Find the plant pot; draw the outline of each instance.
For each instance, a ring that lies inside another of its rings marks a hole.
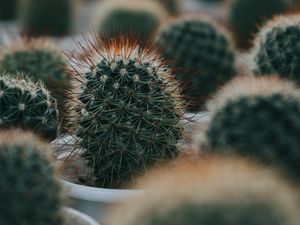
[[[65,214],[66,220],[66,225],[99,225],[95,220],[85,214],[71,208],[64,208],[63,210]]]

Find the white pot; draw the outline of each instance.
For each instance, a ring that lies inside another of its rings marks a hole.
[[[71,208],[64,208],[63,210],[65,214],[66,220],[66,225],[99,225],[99,223],[97,222],[89,216],[83,213],[78,211]]]

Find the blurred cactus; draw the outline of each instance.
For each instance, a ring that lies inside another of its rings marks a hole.
[[[30,36],[50,35],[57,36],[67,35],[71,31],[72,22],[73,0],[23,0],[21,12],[22,21],[21,22],[22,27],[22,32],[27,35]]]
[[[183,112],[181,110],[183,106],[177,93],[178,85],[169,78],[171,74],[155,52],[148,49],[143,50],[134,44],[130,43],[129,39],[108,41],[98,38],[90,49],[95,49],[95,53],[84,50],[87,58],[81,57],[90,68],[85,74],[81,74],[82,80],[81,91],[76,102],[80,112],[79,118],[75,118],[76,135],[80,138],[77,144],[86,151],[82,154],[92,169],[95,185],[102,187],[120,187],[134,181],[136,176],[142,175],[147,169],[158,163],[164,163],[175,158],[178,154],[177,143],[181,137],[182,129],[180,121]]]
[[[242,48],[247,48],[251,46],[254,35],[258,30],[258,27],[262,25],[267,20],[273,17],[274,15],[286,12],[289,8],[291,3],[290,0],[258,0],[260,1],[254,0],[232,0],[231,3],[229,15],[229,21],[235,35],[238,46]]]
[[[160,32],[158,38],[158,42],[163,52],[164,57],[170,61],[170,65],[174,70],[179,69],[183,71],[178,72],[176,78],[183,83],[183,94],[190,103],[188,108],[192,111],[197,111],[202,108],[204,103],[210,95],[214,93],[218,88],[233,77],[236,73],[234,50],[229,38],[226,33],[221,30],[214,23],[208,19],[200,17],[184,17],[171,22],[171,23],[163,27]]]
[[[0,220],[0,224],[45,225],[63,225],[62,206],[62,202],[60,194],[60,187],[54,175],[54,169],[49,158],[45,153],[49,150],[47,146],[39,141],[36,137],[27,133],[16,131],[2,132],[0,134],[0,168],[1,172],[0,181],[0,197],[1,201]]]
[[[58,113],[55,100],[50,95],[48,91],[44,88],[42,84],[38,82],[34,83],[30,79],[23,75],[15,75],[3,74],[0,77],[0,128],[9,128],[18,127],[27,130],[31,130],[46,139],[53,139],[57,136],[58,130]]]
[[[294,81],[298,84],[300,84],[300,47],[299,43],[300,37],[300,16],[280,16],[266,24],[266,26],[262,28],[257,37],[255,41],[255,46],[252,52],[253,62],[254,60],[253,70],[255,74],[259,75],[263,75],[278,74],[283,78],[288,79]]]
[[[18,4],[19,0],[0,0],[0,20],[10,20],[15,19],[17,11]]]

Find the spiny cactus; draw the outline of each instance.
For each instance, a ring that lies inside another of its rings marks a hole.
[[[27,130],[31,130],[44,138],[49,139],[55,138],[58,132],[58,112],[56,106],[56,101],[50,96],[49,92],[45,89],[41,83],[32,81],[24,75],[15,75],[3,74],[0,77],[0,128],[4,129],[18,127]]]
[[[193,111],[199,110],[210,95],[214,93],[218,88],[233,77],[235,73],[235,60],[233,47],[226,33],[221,30],[211,21],[206,18],[193,16],[180,18],[163,27],[158,36],[158,44],[162,49],[164,57],[170,61],[171,66],[174,70],[179,69],[183,71],[178,72],[176,78],[183,83],[183,94],[188,101],[190,101],[189,109]]]
[[[297,192],[279,178],[269,171],[261,169],[257,166],[241,160],[224,158],[214,159],[205,158],[204,160],[191,164],[178,166],[177,168],[168,171],[162,170],[156,171],[147,177],[138,188],[142,187],[147,190],[147,194],[138,197],[119,206],[112,211],[107,220],[109,225],[116,225],[120,224],[127,225],[172,225],[200,225],[198,224],[213,225],[219,224],[226,225],[263,225],[267,224],[280,225],[298,225],[299,217],[297,202]]]
[[[19,0],[0,0],[0,19],[3,20],[8,20],[15,19],[16,15],[17,8]]]
[[[219,92],[219,95],[212,101],[211,105],[217,102],[210,124],[205,132],[204,151],[219,153],[233,153],[244,156],[268,165],[273,165],[279,168],[292,178],[299,179],[300,165],[299,167],[300,150],[299,152],[300,141],[299,137],[300,131],[300,92],[290,83],[281,81],[273,76],[271,79],[263,78],[259,79],[251,78],[238,79]]]
[[[73,0],[23,0],[21,12],[21,28],[23,33],[29,36],[51,35],[56,36],[60,36],[68,34],[71,30],[72,23],[73,5]]]
[[[167,18],[168,14],[160,5],[159,3],[147,0],[146,1],[140,0],[132,0],[128,1],[120,0],[106,0],[99,3],[99,12],[97,12],[96,22],[95,23],[98,30],[101,35],[105,35],[109,38],[116,38],[120,36],[124,36],[128,38],[133,38],[138,40],[140,44],[145,44],[152,40],[153,33],[155,32],[161,22]]]
[[[254,60],[253,69],[254,73],[258,75],[262,75],[277,74],[284,78],[289,79],[294,81],[298,84],[300,84],[300,46],[299,42],[300,36],[300,16],[288,16],[286,17],[280,16],[269,22],[260,32],[257,37],[255,41],[255,46],[252,52],[253,62]]]
[[[267,20],[271,18],[275,15],[286,12],[289,8],[291,3],[290,0],[259,0],[261,1],[253,0],[232,0],[231,2],[229,16],[229,22],[234,32],[236,39],[237,44],[242,48],[246,48],[250,47],[252,43],[252,39],[254,35],[258,30],[258,27],[262,25]]]
[[[81,57],[90,68],[85,73],[80,75],[82,79],[81,91],[76,102],[80,111],[79,117],[75,119],[76,134],[79,138],[78,145],[85,150],[83,154],[93,172],[93,177],[96,185],[102,187],[120,187],[127,183],[134,182],[136,176],[143,174],[145,170],[157,163],[164,163],[176,157],[178,153],[177,144],[181,137],[182,129],[180,122],[183,105],[177,92],[178,84],[170,79],[170,72],[152,49],[142,49],[134,44],[128,39],[108,41],[98,37],[90,48],[95,51],[83,49],[87,58]]]
[[[53,97],[57,100],[57,104],[61,119],[63,119],[63,125],[66,119],[63,117],[67,115],[68,109],[66,105],[68,97],[68,93],[71,88],[71,80],[70,75],[67,71],[67,62],[64,56],[55,48],[54,44],[47,40],[43,39],[23,39],[23,40],[13,43],[6,48],[2,49],[0,56],[0,70],[9,73],[13,75],[19,72],[25,73],[35,81],[42,81]]]
[[[0,168],[1,172],[0,181],[0,197],[1,201],[0,220],[0,224],[44,225],[63,225],[62,204],[62,200],[60,194],[61,189],[54,175],[55,172],[50,159],[45,152],[49,150],[48,146],[40,142],[37,138],[30,134],[18,131],[10,131],[8,132],[0,131]]]

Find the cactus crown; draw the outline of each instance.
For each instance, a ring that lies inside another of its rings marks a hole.
[[[63,216],[61,211],[62,207],[62,200],[60,194],[61,189],[54,175],[54,169],[49,158],[46,153],[49,150],[47,146],[39,141],[31,134],[18,131],[2,132],[0,134],[0,168],[1,172],[0,181],[0,195],[1,201],[0,224],[7,224],[40,225],[63,225]]]
[[[95,51],[83,49],[87,55],[82,58],[89,68],[83,73],[75,71],[81,79],[81,90],[78,96],[80,114],[76,124],[77,129],[76,134],[79,138],[78,144],[85,150],[83,157],[88,160],[88,164],[93,170],[93,175],[96,185],[104,187],[118,187],[127,182],[133,182],[135,177],[142,174],[147,169],[157,163],[169,161],[178,155],[177,144],[181,136],[182,130],[180,120],[183,113],[181,100],[178,94],[178,84],[170,79],[171,73],[159,58],[157,53],[149,49],[144,50],[127,39],[106,41],[99,38],[91,47]]]
[[[299,55],[300,51],[300,47],[298,43],[300,36],[300,16],[290,16],[286,17],[280,16],[275,18],[271,21],[267,23],[265,27],[263,27],[257,36],[255,43],[255,47],[253,48],[252,55],[254,63],[253,68],[254,73],[258,75],[268,75],[274,73],[278,74],[283,78],[292,80],[299,84],[300,84],[300,67],[299,65],[300,59]]]
[[[181,68],[182,72],[178,73],[176,78],[183,82],[183,94],[187,100],[191,102],[189,106],[189,110],[199,110],[210,95],[216,91],[220,85],[222,85],[233,77],[235,73],[235,62],[233,48],[227,35],[221,30],[210,20],[206,18],[200,17],[186,17],[180,18],[163,27],[160,32],[158,39],[158,43],[162,47],[164,57],[171,61],[171,65],[173,69]]]
[[[34,82],[24,75],[20,74],[16,75],[3,74],[0,78],[0,103],[1,107],[0,116],[0,128],[7,128],[18,127],[27,130],[32,130],[37,134],[47,139],[51,139],[55,138],[58,132],[58,114],[56,106],[56,102],[50,95],[40,82]]]

